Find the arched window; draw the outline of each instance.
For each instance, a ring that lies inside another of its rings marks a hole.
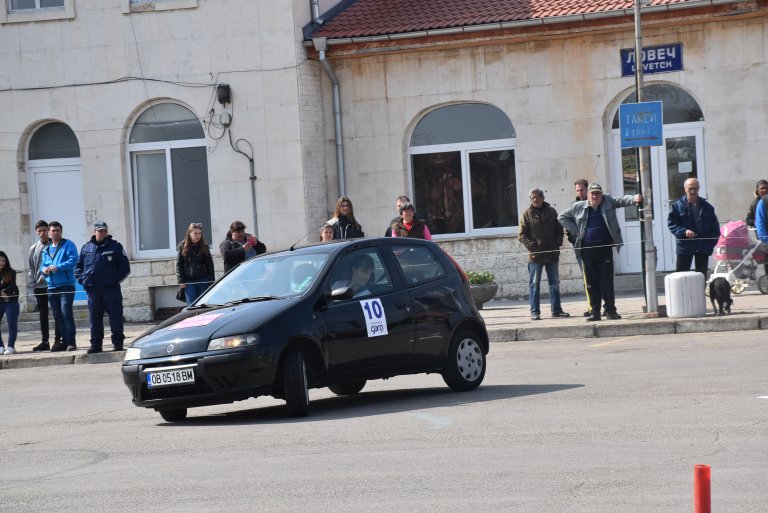
[[[80,158],[80,153],[79,143],[76,136],[69,126],[63,123],[58,122],[54,122],[41,126],[33,135],[29,144],[29,160],[36,160],[62,158]]]
[[[468,103],[445,106],[431,111],[419,121],[413,132],[409,149],[415,205],[418,213],[425,218],[432,235],[456,235],[508,233],[510,228],[518,224],[515,157],[515,130],[507,116],[499,109],[491,105],[476,103]]]
[[[698,104],[692,96],[682,89],[670,84],[650,84],[643,87],[642,98],[644,102],[657,101],[663,101],[662,105],[663,111],[662,116],[664,125],[682,123],[703,121],[704,117]],[[636,103],[636,95],[634,91],[625,98],[622,103]],[[618,108],[613,121],[612,129],[619,129],[619,112]]]
[[[197,117],[185,107],[171,103],[163,103],[152,106],[142,113],[131,128],[128,147],[131,161],[131,178],[133,201],[134,234],[138,256],[169,256],[175,253],[178,243],[184,238],[188,225],[192,223],[203,223],[203,232],[207,242],[211,243],[210,206],[206,143],[204,131]]]

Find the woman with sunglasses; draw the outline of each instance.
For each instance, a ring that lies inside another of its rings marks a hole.
[[[187,304],[188,306],[203,293],[215,279],[215,274],[213,262],[209,246],[206,243],[203,236],[201,223],[191,223],[188,228],[184,240],[179,243],[176,267],[176,274],[179,285],[184,291]]]
[[[333,239],[340,240],[338,239],[360,238],[365,236],[361,226],[354,217],[352,201],[347,197],[342,195],[337,201],[334,216],[328,222],[333,228]]]
[[[0,251],[0,321],[5,315],[8,326],[8,339],[7,344],[4,348],[1,334],[0,337],[0,354],[11,355],[15,354],[15,342],[17,337],[18,321],[20,311],[19,302],[19,290],[16,283],[16,271],[12,268],[8,258],[5,252]]]

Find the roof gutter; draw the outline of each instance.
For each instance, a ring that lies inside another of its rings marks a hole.
[[[542,27],[555,24],[588,21],[626,16],[630,17],[634,16],[634,8],[603,12],[561,16],[474,25],[389,34],[357,37],[333,38],[327,38],[326,46],[387,41],[394,41],[406,39],[459,34],[469,34],[497,30],[538,26]],[[654,6],[646,6],[641,9],[642,13],[655,13],[722,5],[743,3],[745,0],[694,0],[689,2]],[[303,44],[307,47],[313,46],[313,41],[305,40]]]
[[[345,189],[345,176],[344,155],[341,112],[340,107],[340,94],[339,81],[326,57],[327,43],[327,38],[313,38],[312,43],[315,49],[318,53],[319,62],[332,84],[333,111],[336,147],[337,174],[338,186],[338,197],[346,196]]]

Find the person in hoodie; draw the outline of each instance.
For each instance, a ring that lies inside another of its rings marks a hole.
[[[528,256],[529,286],[530,294],[529,299],[531,316],[532,320],[540,320],[540,283],[543,271],[546,270],[549,287],[549,298],[552,317],[569,317],[569,314],[562,310],[559,285],[559,249],[562,245],[564,237],[563,228],[558,221],[558,215],[554,208],[544,201],[544,194],[541,189],[535,188],[529,191],[530,207],[524,211],[519,228],[519,240],[529,252]]]
[[[78,261],[75,267],[75,277],[87,292],[90,323],[90,347],[86,352],[90,354],[102,352],[104,333],[103,317],[106,311],[109,319],[112,343],[114,351],[122,351],[124,339],[122,293],[120,284],[130,273],[130,264],[123,246],[109,235],[107,222],[97,220],[94,224],[94,236],[82,247]]]
[[[225,240],[221,242],[219,248],[224,264],[224,271],[227,272],[238,264],[246,260],[254,257],[267,251],[265,244],[259,241],[257,237],[251,234],[245,233],[246,227],[242,221],[235,221],[231,223],[229,231],[227,232]]]
[[[42,275],[40,268],[42,257],[42,251],[50,244],[51,240],[49,236],[49,224],[44,220],[39,220],[35,225],[35,229],[38,239],[29,249],[28,260],[28,276],[27,287],[28,291],[33,291],[34,297],[38,311],[42,339],[41,343],[34,347],[33,352],[50,351],[49,336],[49,301],[45,276]],[[54,343],[61,343],[61,335],[57,326],[55,330]]]
[[[50,244],[43,248],[40,271],[45,277],[50,309],[53,314],[57,329],[62,337],[62,342],[53,344],[50,352],[67,351],[77,350],[75,336],[76,332],[73,311],[73,306],[75,290],[75,282],[74,269],[78,259],[77,248],[73,242],[62,237],[64,229],[59,221],[51,221],[49,225]]]
[[[353,209],[353,205],[350,199],[346,196],[342,196],[337,200],[334,215],[327,223],[333,227],[334,234],[333,239],[340,240],[365,237],[362,227],[355,219]]]

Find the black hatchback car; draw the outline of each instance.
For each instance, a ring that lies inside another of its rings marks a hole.
[[[449,387],[460,392],[477,388],[484,378],[489,341],[484,321],[471,300],[466,274],[435,243],[414,239],[382,238],[332,242],[262,255],[237,266],[182,312],[141,335],[127,350],[121,373],[136,406],[156,409],[166,421],[184,420],[190,407],[227,403],[264,395],[285,399],[290,416],[305,416],[309,411],[308,389],[326,387],[340,396],[361,392],[367,380],[417,373],[440,373]]]

